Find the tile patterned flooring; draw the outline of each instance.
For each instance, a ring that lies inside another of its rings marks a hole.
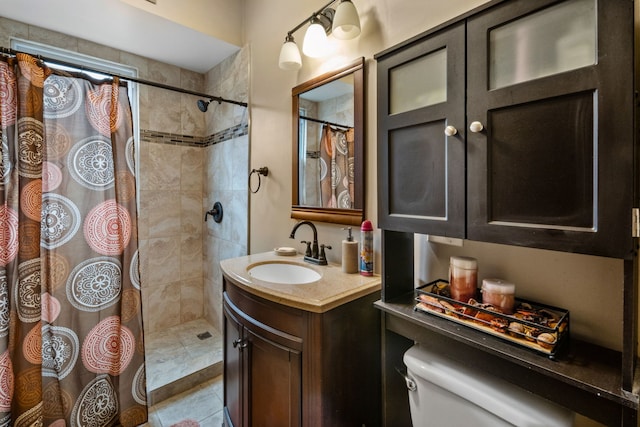
[[[188,419],[192,419],[198,421],[201,427],[221,427],[223,423],[223,400],[222,375],[197,386],[192,389],[165,400],[149,408],[149,416],[148,423],[144,424],[143,427],[169,427],[178,422]]]
[[[143,427],[168,427],[185,419],[193,419],[198,421],[201,427],[220,427],[222,423],[222,335],[203,319],[199,319],[145,336],[146,365],[149,412],[149,421]],[[203,339],[199,338],[202,334],[211,336]]]

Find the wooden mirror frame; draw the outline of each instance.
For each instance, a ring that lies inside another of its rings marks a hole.
[[[293,124],[292,171],[292,201],[291,218],[351,225],[360,225],[364,219],[364,213],[365,202],[364,198],[365,190],[364,174],[365,166],[364,137],[364,56],[355,61],[337,70],[326,73],[301,84],[292,89],[292,120]],[[299,156],[299,95],[322,85],[341,78],[353,73],[354,87],[354,181],[355,185],[354,198],[355,209],[327,208],[299,205],[299,166],[298,162]]]

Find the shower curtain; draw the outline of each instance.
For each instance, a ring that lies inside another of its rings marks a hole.
[[[0,426],[136,426],[147,421],[144,354],[137,244],[132,118],[126,89],[116,82],[101,83],[51,70],[31,56],[19,54],[14,57],[0,59],[0,119],[1,123],[0,202]]]
[[[354,193],[354,132],[353,128],[346,130],[335,129],[327,124],[323,124],[322,130],[320,155],[321,165],[320,189],[321,193],[322,207],[346,209],[353,209]]]

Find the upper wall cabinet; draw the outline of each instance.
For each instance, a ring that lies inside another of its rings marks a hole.
[[[460,23],[378,61],[378,124],[379,222],[381,228],[402,231],[414,231],[463,238],[465,234],[465,25]]]
[[[634,123],[633,2],[622,0],[592,0],[536,1],[517,0],[500,2],[494,7],[410,41],[397,48],[378,55],[378,112],[379,222],[382,229],[416,232],[628,259],[633,253],[632,210],[634,203]]]

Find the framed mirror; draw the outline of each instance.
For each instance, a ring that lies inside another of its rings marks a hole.
[[[292,218],[360,226],[364,218],[364,63],[364,57],[342,68],[325,74],[292,88],[293,139],[292,196]]]

